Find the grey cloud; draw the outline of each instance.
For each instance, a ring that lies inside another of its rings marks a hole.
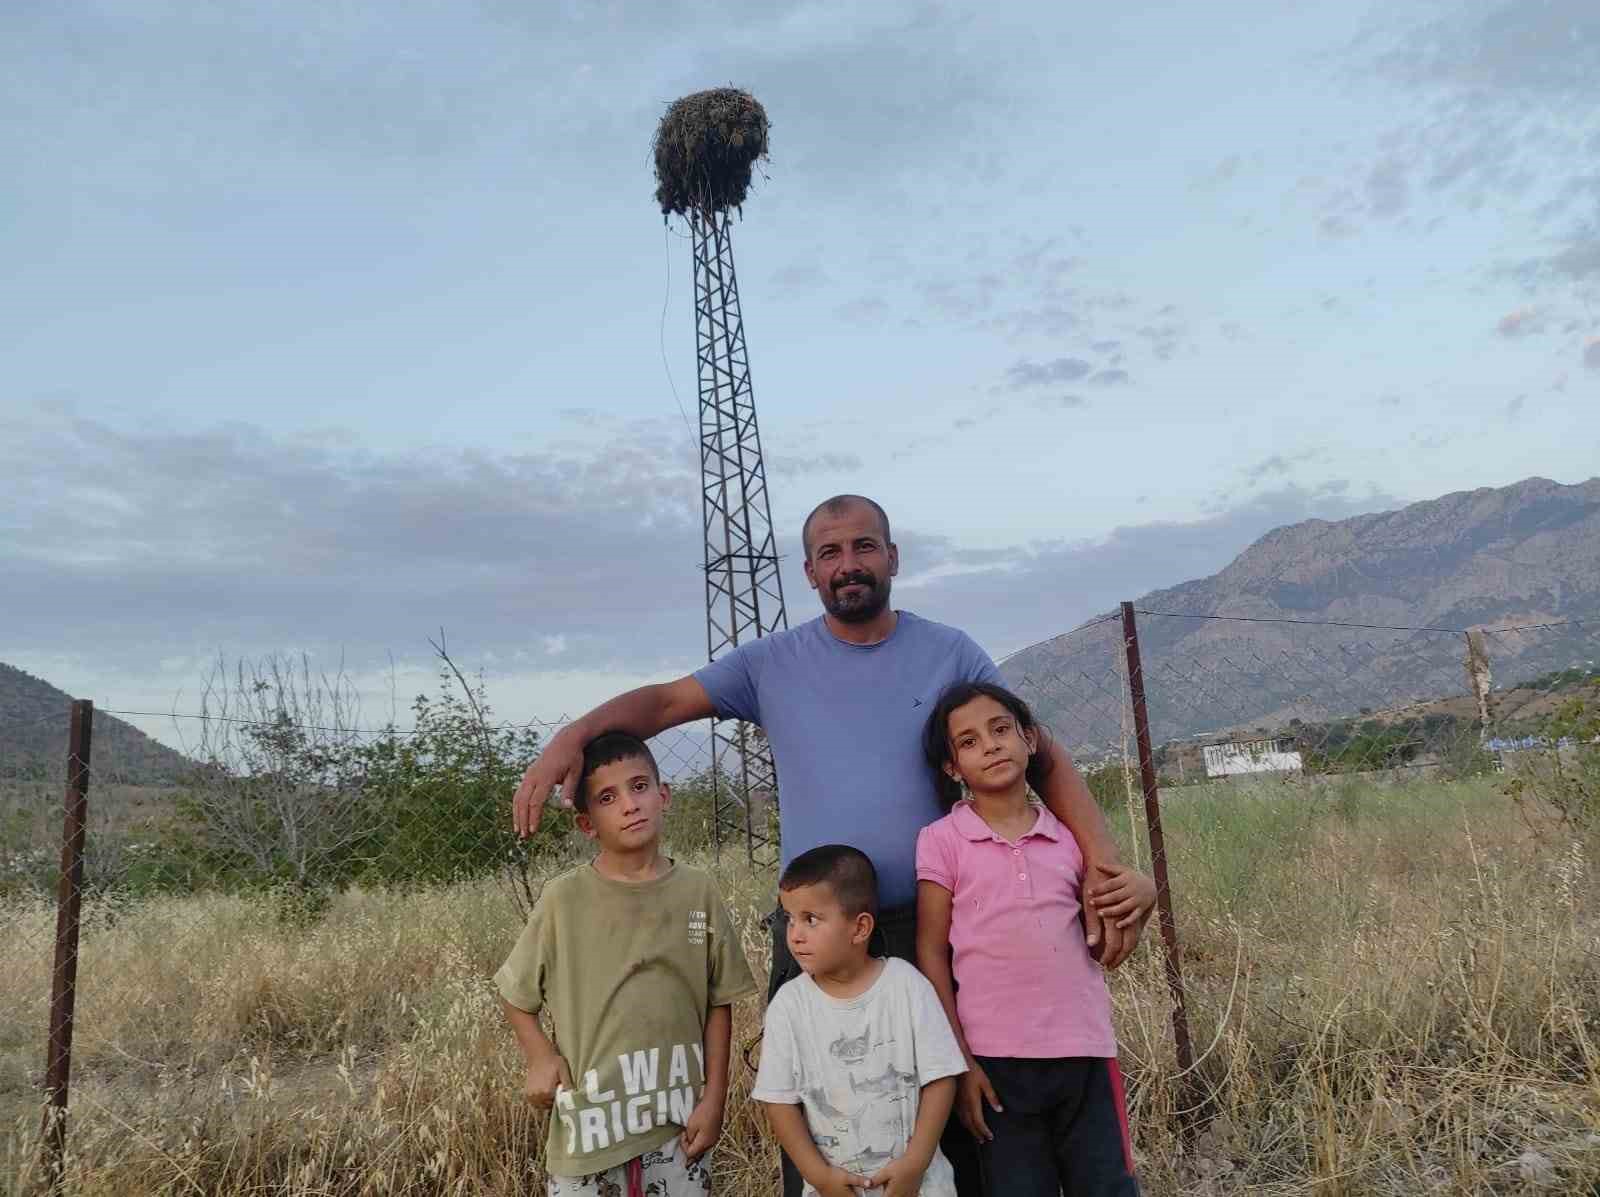
[[[1109,369],[1099,371],[1091,375],[1087,380],[1090,385],[1108,387],[1126,385],[1131,382],[1131,377],[1128,371],[1121,369]]]
[[[1013,390],[1054,385],[1065,382],[1075,382],[1088,376],[1094,369],[1093,363],[1083,359],[1070,357],[1063,357],[1041,362],[1023,360],[1013,364],[1007,371],[1008,386]]]
[[[0,468],[15,484],[14,525],[0,551],[0,605],[7,613],[4,637],[19,646],[58,645],[112,662],[176,652],[247,651],[313,643],[346,647],[356,656],[409,651],[441,624],[470,630],[471,648],[511,653],[546,636],[565,636],[564,666],[649,668],[672,645],[694,645],[702,596],[698,475],[679,428],[630,426],[589,454],[442,451],[397,456],[279,441],[244,424],[191,433],[127,432],[81,418],[60,428],[0,427]]]
[[[1370,213],[1380,217],[1393,217],[1403,212],[1409,204],[1409,187],[1405,164],[1396,157],[1391,156],[1375,164],[1366,180],[1366,191]]]
[[[880,296],[864,296],[838,306],[834,313],[840,318],[852,323],[864,323],[879,320],[889,313],[889,303]]]
[[[1583,352],[1583,362],[1587,368],[1600,370],[1600,337],[1588,339]]]
[[[1496,330],[1499,335],[1509,338],[1517,338],[1544,332],[1544,319],[1538,309],[1531,307],[1520,307],[1506,314],[1497,322]]]
[[[772,278],[773,285],[780,290],[792,292],[811,289],[824,285],[830,281],[828,273],[814,262],[794,262],[775,272]]]
[[[904,575],[910,580],[939,567],[957,567],[964,571],[897,588],[896,599],[904,607],[962,627],[997,656],[1073,626],[1122,600],[1217,572],[1262,535],[1280,526],[1311,518],[1336,519],[1401,506],[1401,500],[1376,490],[1354,495],[1347,483],[1336,481],[1311,488],[1289,485],[1263,493],[1202,520],[1182,523],[1165,521],[1117,525],[1105,538],[1079,542],[1045,542],[981,557],[939,536],[897,532]]]
[[[1522,412],[1526,404],[1527,395],[1519,395],[1508,402],[1506,406],[1506,415],[1508,419],[1513,419],[1519,416]]]
[[[988,329],[1016,339],[1031,337],[1060,338],[1075,332],[1085,324],[1086,316],[1077,309],[1061,303],[1049,303],[1040,305],[1025,305],[1015,308],[986,322]]]
[[[1060,409],[1075,409],[1085,407],[1089,401],[1084,397],[1076,394],[1069,393],[1065,394],[1039,397],[1033,401],[1040,407]]]
[[[1119,352],[1122,346],[1122,341],[1114,339],[1104,339],[1091,342],[1090,347],[1096,354],[1107,355]]]
[[[835,473],[860,471],[864,465],[862,459],[851,453],[825,452],[811,455],[766,454],[765,459],[768,471],[774,475],[786,477],[798,477],[816,473]]]
[[[1471,89],[1492,89],[1538,97],[1589,87],[1600,73],[1600,11],[1588,0],[1542,0],[1536,3],[1509,0],[1491,5],[1461,6],[1442,20],[1422,24],[1406,32],[1397,44],[1379,58],[1380,67],[1401,81],[1416,85],[1443,85]]]

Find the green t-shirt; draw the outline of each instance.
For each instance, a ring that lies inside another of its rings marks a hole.
[[[709,875],[697,869],[673,863],[663,875],[646,883],[609,880],[586,863],[549,881],[509,958],[494,979],[507,1003],[531,1013],[548,1007],[554,1026],[554,1040],[574,1079],[574,1089],[558,1091],[547,1144],[546,1168],[555,1175],[576,1176],[608,1169],[657,1148],[679,1133],[702,1093],[706,1082],[703,1033],[709,1009],[754,993],[756,986],[724,905]]]

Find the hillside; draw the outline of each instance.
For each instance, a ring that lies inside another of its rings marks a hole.
[[[1600,478],[1570,486],[1535,477],[1507,487],[1460,492],[1393,511],[1333,522],[1313,520],[1274,529],[1217,574],[1146,594],[1134,605],[1148,611],[1223,615],[1252,620],[1311,621],[1453,629],[1553,624],[1565,626],[1489,635],[1488,650],[1497,686],[1502,688],[1543,672],[1600,659]],[[1465,693],[1464,639],[1460,635],[1140,616],[1140,640],[1154,737],[1159,741],[1221,729],[1279,725],[1289,719],[1337,717]],[[1106,735],[1082,697],[1092,678],[1102,688],[1118,642],[1114,623],[1025,650],[1007,661],[1002,669],[1066,738],[1083,746]]]
[[[12,666],[0,662],[0,778],[50,781],[64,778],[68,736],[68,715],[73,697],[46,682]],[[94,721],[91,755],[96,765],[114,774],[117,781],[132,785],[157,785],[176,781],[194,767],[191,761],[125,722],[97,710]]]

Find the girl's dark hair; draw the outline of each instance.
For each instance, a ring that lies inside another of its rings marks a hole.
[[[968,681],[954,684],[945,690],[935,704],[924,729],[923,748],[925,759],[934,772],[942,809],[949,811],[961,797],[962,785],[946,773],[944,766],[953,763],[948,726],[950,717],[956,710],[979,697],[991,698],[1007,709],[1016,718],[1019,730],[1036,732],[1039,744],[1030,756],[1025,775],[1029,786],[1038,794],[1052,769],[1053,759],[1046,749],[1049,742],[1048,730],[1036,721],[1027,703],[1004,687],[993,683]]]

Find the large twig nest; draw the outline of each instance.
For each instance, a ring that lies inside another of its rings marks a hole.
[[[669,106],[658,127],[654,144],[655,171],[658,184],[655,196],[664,214],[683,214],[692,210],[706,215],[742,205],[750,185],[753,165],[767,155],[769,125],[764,109],[749,93],[733,88],[718,88],[685,96]]]

